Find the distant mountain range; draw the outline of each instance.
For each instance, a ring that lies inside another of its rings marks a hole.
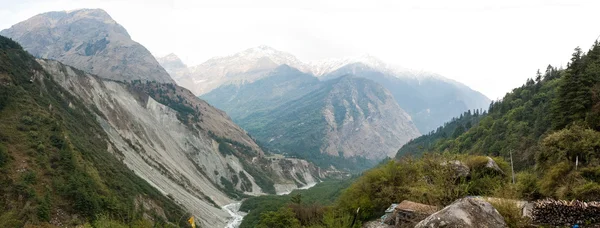
[[[200,97],[233,115],[233,120],[249,132],[254,137],[265,144],[270,148],[307,159],[325,167],[332,165],[353,170],[368,168],[372,163],[361,159],[376,161],[393,155],[398,148],[409,140],[420,135],[407,113],[402,110],[388,91],[380,85],[368,79],[346,76],[322,82],[312,75],[304,73],[287,65],[282,65],[260,79],[250,83],[224,85]]]
[[[277,67],[284,64],[297,69],[301,72],[314,75],[321,81],[329,80],[345,75],[351,75],[372,80],[380,84],[390,92],[401,107],[411,116],[414,123],[421,133],[427,133],[434,130],[445,122],[469,109],[487,109],[491,101],[486,96],[458,82],[433,73],[419,72],[391,66],[375,57],[367,55],[349,58],[331,59],[315,62],[304,63],[292,55],[266,46],[259,46],[229,56],[213,58],[197,66],[187,67],[174,54],[158,59],[180,86],[188,88],[197,95],[203,95],[221,86],[230,84],[241,85],[251,83],[267,76]],[[229,113],[230,111],[237,112],[237,110],[225,109]],[[235,120],[236,114],[230,113]]]

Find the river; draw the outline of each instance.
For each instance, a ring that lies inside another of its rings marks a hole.
[[[226,228],[238,228],[242,222],[243,218],[247,213],[239,211],[240,207],[241,207],[242,201],[239,201],[223,206],[223,210],[224,210],[228,213],[229,213],[232,218],[229,221],[225,227]],[[299,188],[297,189],[308,189],[316,185],[317,183],[315,182]],[[286,195],[291,193],[291,191],[287,192],[284,192],[277,195]]]
[[[238,228],[242,222],[243,218],[247,213],[239,211],[240,207],[242,203],[241,201],[237,201],[239,202],[234,202],[223,207],[224,210],[229,213],[232,218],[225,227],[226,228]]]

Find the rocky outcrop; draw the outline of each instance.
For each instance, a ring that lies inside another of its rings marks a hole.
[[[20,43],[25,50],[37,57],[57,60],[63,63],[105,78],[120,81],[143,80],[170,83],[174,82],[169,75],[159,64],[147,49],[138,43],[133,41],[125,29],[115,21],[104,11],[100,9],[80,9],[82,10],[49,12],[37,15],[0,32],[0,35],[6,36]]]
[[[450,205],[426,218],[418,223],[414,228],[431,228],[444,227],[451,228],[466,227],[478,228],[482,227],[491,228],[503,228],[507,226],[503,218],[491,204],[481,199],[467,197],[457,200]]]
[[[386,214],[384,220],[383,218],[383,223],[393,225],[397,227],[403,227],[414,226],[418,222],[424,219],[439,210],[436,206],[435,206],[418,203],[406,200],[405,200],[398,204],[392,204],[392,206],[386,210]]]
[[[324,144],[321,148],[322,152],[331,155],[337,155],[342,151],[344,157],[360,156],[375,160],[394,156],[396,150],[411,139],[418,137],[420,134],[409,115],[401,109],[389,92],[380,85],[367,79],[346,76],[332,81],[330,85],[323,88],[327,94],[324,101],[325,106],[321,111],[327,123],[328,128],[325,132],[325,139]]]

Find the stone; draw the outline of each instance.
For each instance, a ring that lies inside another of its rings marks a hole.
[[[504,175],[505,174],[504,172],[492,158],[488,156],[489,157],[486,157],[488,160],[485,167],[489,169],[491,169],[495,171]]]
[[[460,161],[456,160],[454,160],[450,161],[441,163],[442,166],[450,166],[450,168],[456,172],[456,177],[466,177],[470,175],[470,168],[466,165]]]
[[[441,210],[431,215],[418,223],[414,228],[436,228],[440,227],[453,228],[473,227],[482,228],[502,228],[507,226],[503,218],[495,208],[489,203],[481,199],[469,197],[467,197],[455,201],[455,202]]]

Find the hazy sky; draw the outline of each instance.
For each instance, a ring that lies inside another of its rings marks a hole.
[[[227,55],[255,46],[264,44],[295,55],[304,61],[341,57],[369,53],[389,63],[409,68],[434,72],[464,83],[493,99],[500,98],[513,88],[522,85],[528,77],[533,77],[538,68],[545,69],[547,64],[566,65],[574,47],[579,46],[587,50],[600,34],[600,27],[597,22],[600,1],[580,1],[576,0],[560,1],[540,1],[508,0],[498,1],[476,0],[468,1],[452,0],[408,1],[298,0],[294,1],[272,0],[236,0],[222,1],[170,0],[131,0],[127,1],[103,0],[0,0],[0,29],[7,28],[16,23],[42,12],[83,8],[102,8],[127,29],[133,39],[141,43],[157,56],[176,53],[189,65],[199,64],[211,57]]]

